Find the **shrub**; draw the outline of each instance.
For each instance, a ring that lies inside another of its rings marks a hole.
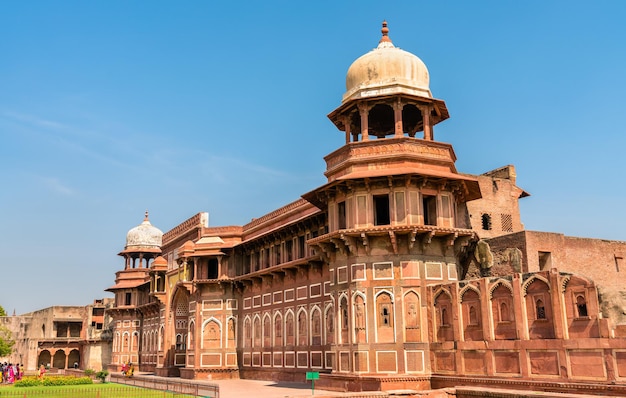
[[[56,386],[75,385],[94,384],[90,377],[60,376],[50,376],[40,380],[35,377],[26,377],[23,379],[14,383],[15,387],[48,386]]]
[[[110,373],[106,370],[102,370],[96,373],[96,377],[103,383],[107,382],[106,381],[106,378],[109,374]]]
[[[85,375],[90,377],[95,375],[95,370],[91,369],[85,369],[84,372]]]
[[[14,386],[17,387],[27,387],[38,386],[42,385],[41,381],[36,377],[24,377],[23,379],[16,381],[15,380]]]

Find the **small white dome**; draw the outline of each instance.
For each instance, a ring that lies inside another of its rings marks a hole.
[[[151,224],[148,217],[148,212],[146,211],[144,222],[128,231],[126,238],[126,243],[125,250],[133,249],[152,248],[161,249],[163,232]]]
[[[348,70],[346,77],[346,92],[343,97],[343,101],[373,96],[403,93],[418,95],[423,97],[432,98],[429,86],[429,74],[426,66],[422,60],[413,54],[395,47],[389,38],[387,24],[385,20],[382,30],[382,37],[377,47],[354,61]]]

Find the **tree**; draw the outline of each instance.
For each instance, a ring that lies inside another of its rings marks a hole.
[[[12,353],[15,342],[12,339],[11,333],[9,329],[3,326],[0,326],[0,357],[4,357],[9,355]]]
[[[0,317],[8,316],[6,314],[6,312],[2,306],[0,304]]]

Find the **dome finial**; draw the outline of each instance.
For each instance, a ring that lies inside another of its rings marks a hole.
[[[145,212],[145,216],[144,221],[149,221],[149,213],[147,209]]]
[[[380,39],[379,43],[388,42],[392,43],[391,42],[391,40],[388,35],[389,31],[388,27],[387,26],[387,22],[385,19],[382,24],[382,28],[381,30],[382,34],[382,38]]]

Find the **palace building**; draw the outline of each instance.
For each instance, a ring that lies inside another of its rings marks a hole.
[[[115,294],[115,304],[106,310],[112,321],[111,371],[130,361],[141,371],[190,379],[253,378],[271,380],[304,381],[306,372],[320,372],[317,387],[340,390],[426,389],[507,379],[529,382],[537,380],[604,383],[626,381],[626,333],[618,309],[625,280],[623,261],[626,243],[567,237],[524,230],[517,201],[529,194],[517,186],[514,166],[507,166],[479,175],[462,174],[455,168],[456,155],[451,145],[436,140],[436,126],[450,117],[445,102],[431,94],[428,69],[418,57],[394,46],[384,22],[379,46],[354,61],[346,75],[346,91],[338,107],[327,116],[345,138],[345,144],[325,157],[327,182],[289,204],[240,226],[209,226],[207,213],[199,213],[164,233],[150,223],[147,212],[142,223],[128,232],[124,249],[119,253],[125,264],[108,290]]]

